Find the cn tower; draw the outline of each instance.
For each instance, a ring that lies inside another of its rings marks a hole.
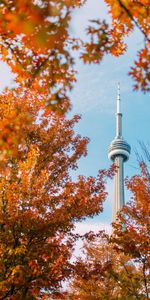
[[[115,222],[116,220],[117,212],[122,208],[125,203],[124,190],[124,162],[126,162],[129,158],[130,153],[131,149],[130,145],[126,142],[122,136],[122,116],[120,102],[121,104],[120,95],[120,84],[118,84],[117,106],[116,119],[116,135],[114,139],[111,143],[108,150],[108,158],[114,162],[114,163],[117,167],[116,172],[114,178],[114,189],[113,202],[112,213],[113,211],[112,217],[112,221]]]

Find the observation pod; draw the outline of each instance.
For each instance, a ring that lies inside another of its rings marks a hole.
[[[116,118],[116,136],[112,142],[111,143],[108,149],[108,158],[113,161],[117,168],[114,178],[114,189],[113,200],[112,217],[112,221],[115,222],[117,213],[123,206],[125,204],[124,189],[124,162],[126,162],[129,158],[129,154],[130,156],[131,149],[130,145],[126,142],[122,136],[122,114],[120,108],[120,86],[118,83],[117,109]]]
[[[130,153],[131,149],[130,145],[122,138],[115,138],[110,145],[108,149],[108,158],[113,161],[115,161],[115,159],[117,156],[121,156],[123,158],[123,162],[126,162],[129,158]]]

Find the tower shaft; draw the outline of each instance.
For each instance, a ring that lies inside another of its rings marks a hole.
[[[125,204],[124,195],[124,166],[123,157],[121,156],[119,156],[115,158],[114,162],[117,169],[116,173],[114,177],[114,192],[113,196],[112,211],[112,221],[115,222],[117,213],[123,206]]]

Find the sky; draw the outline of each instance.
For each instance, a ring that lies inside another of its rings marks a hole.
[[[150,140],[150,98],[148,94],[144,94],[140,92],[132,92],[133,81],[127,74],[136,56],[137,50],[141,48],[143,44],[143,38],[137,30],[128,40],[128,52],[119,58],[115,58],[107,55],[99,65],[85,65],[76,58],[76,68],[78,72],[77,81],[71,94],[72,109],[69,116],[76,114],[82,115],[82,119],[76,127],[76,132],[82,135],[90,138],[90,142],[88,146],[88,153],[87,157],[80,160],[78,169],[76,175],[81,174],[89,176],[95,176],[99,169],[109,168],[111,162],[108,160],[107,153],[108,146],[115,136],[115,119],[117,88],[117,83],[120,82],[123,119],[123,136],[131,146],[132,151],[130,156],[130,160],[125,164],[125,175],[132,176],[138,172],[138,166],[134,150],[138,147],[138,140],[142,141],[147,144]],[[108,17],[106,7],[103,0],[88,0],[84,7],[76,10],[73,14],[70,29],[71,35],[84,38],[86,37],[85,30],[88,20],[99,17],[103,18]],[[84,223],[77,225],[77,231],[84,232],[92,229],[96,231],[102,227],[109,231],[111,222],[111,203],[113,192],[113,180],[107,184],[107,190],[109,194],[104,205],[104,212],[95,218],[86,220]],[[0,62],[0,91],[6,86],[10,86],[13,81],[13,77],[6,65]],[[126,193],[126,202],[130,195]]]

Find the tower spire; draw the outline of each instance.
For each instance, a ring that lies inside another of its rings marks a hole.
[[[120,98],[120,82],[118,82],[118,87],[117,100],[117,113],[121,113],[120,104],[121,104],[120,101],[121,101]]]
[[[114,177],[114,186],[113,207],[113,219],[112,217],[113,222],[116,221],[116,217],[117,213],[122,207],[125,203],[124,194],[124,162],[128,160],[129,158],[130,153],[131,149],[130,145],[123,139],[122,134],[122,116],[120,104],[121,103],[120,96],[120,85],[118,82],[117,102],[116,123],[116,136],[115,138],[110,145],[108,151],[108,155],[109,159],[111,159],[117,167],[117,169],[116,173]]]

